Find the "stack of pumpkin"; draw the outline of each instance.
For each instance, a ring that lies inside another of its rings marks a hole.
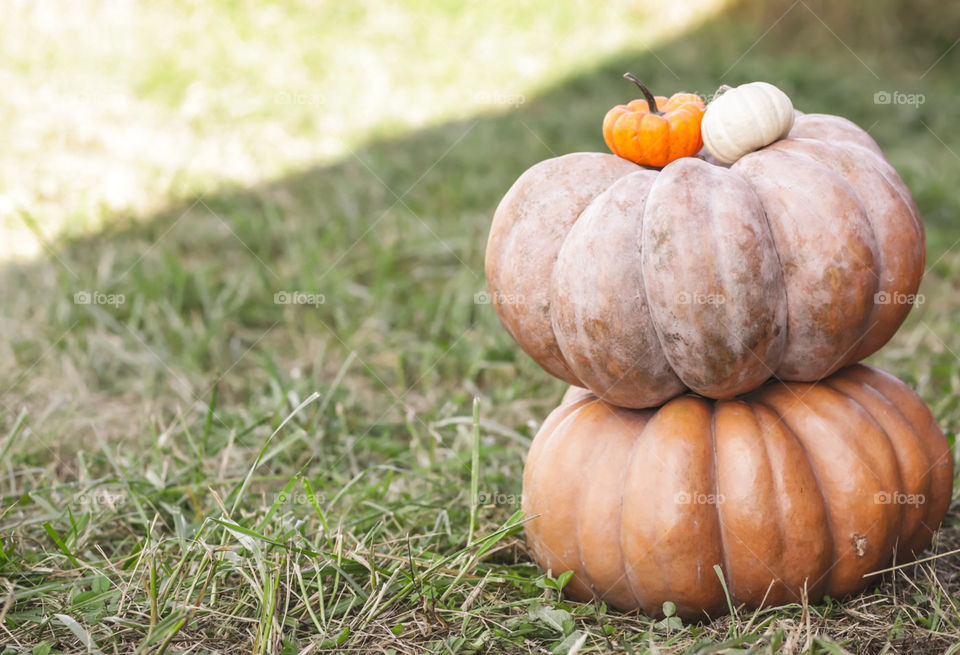
[[[724,91],[708,104],[691,93],[655,98],[641,85],[645,98],[609,110],[602,128],[610,153],[575,153],[543,161],[523,173],[496,210],[486,254],[486,280],[500,320],[519,345],[548,372],[572,385],[534,439],[525,465],[523,499],[529,544],[541,567],[556,574],[574,571],[565,591],[575,599],[601,598],[614,607],[658,616],[668,600],[684,618],[722,615],[730,605],[753,607],[848,595],[877,579],[864,575],[913,559],[928,546],[949,505],[953,478],[950,448],[931,412],[914,391],[886,372],[857,363],[886,344],[909,313],[925,266],[924,234],[918,210],[904,183],[867,132],[842,117],[796,112],[788,96],[770,84],[757,82]]]

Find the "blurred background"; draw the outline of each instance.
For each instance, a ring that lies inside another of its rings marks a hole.
[[[518,495],[523,451],[563,389],[514,346],[484,298],[483,253],[492,212],[521,171],[544,158],[579,150],[605,150],[599,128],[606,109],[636,96],[621,74],[632,70],[662,96],[683,90],[709,96],[719,85],[764,80],[782,87],[800,110],[844,115],[870,131],[913,192],[927,223],[928,263],[922,302],[890,345],[871,360],[918,388],[951,434],[960,420],[958,273],[960,269],[958,102],[960,3],[882,0],[866,3],[813,0],[707,0],[579,2],[509,1],[68,2],[20,0],[4,4],[0,42],[0,404],[0,451],[6,471],[0,545],[38,570],[51,566],[44,547],[63,555],[47,524],[72,553],[107,543],[105,560],[134,546],[149,524],[159,545],[166,535],[194,535],[205,518],[225,511],[207,491],[212,489],[252,514],[273,506],[263,496],[300,470],[319,491],[353,488],[322,505],[331,523],[348,522],[347,543],[370,525],[385,524],[387,537],[446,525],[446,535],[423,546],[441,552],[462,540],[468,508],[470,402],[482,399],[484,490]],[[10,571],[24,603],[69,604],[69,592],[44,588],[48,574]],[[314,391],[321,395],[294,418],[249,487],[238,484],[274,428]],[[319,521],[307,505],[283,510],[307,523],[259,525],[276,539],[314,539]],[[87,503],[88,528],[76,529],[77,499],[94,488],[118,489],[126,503]],[[497,526],[517,508],[504,501],[482,509],[481,525]],[[158,546],[158,558],[183,552]]]

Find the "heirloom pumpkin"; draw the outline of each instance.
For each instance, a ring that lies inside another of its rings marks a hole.
[[[764,82],[753,82],[733,88],[723,85],[705,110],[701,126],[702,138],[707,151],[723,164],[731,164],[744,155],[767,145],[787,135],[794,122],[794,109],[791,101],[785,93],[774,85]]]
[[[713,401],[688,395],[675,398],[660,408],[643,410],[616,408],[582,389],[572,389],[548,418],[533,441],[523,475],[523,504],[528,542],[539,565],[552,573],[575,572],[564,591],[576,600],[598,597],[617,608],[659,615],[664,601],[675,602],[679,616],[696,619],[726,613],[728,604],[714,566],[720,567],[733,604],[754,607],[799,602],[805,586],[812,603],[828,594],[838,598],[865,588],[872,578],[862,577],[896,562],[908,562],[928,546],[950,503],[953,465],[946,439],[923,401],[901,381],[877,369],[856,365],[818,383],[771,382],[741,400]]]
[[[585,387],[615,405],[637,408],[656,406],[688,388],[711,398],[729,398],[752,390],[773,375],[791,381],[814,381],[869,356],[887,342],[909,312],[922,276],[925,256],[924,235],[917,208],[906,186],[866,132],[842,117],[798,114],[788,138],[742,157],[730,168],[695,158],[680,158],[657,172],[605,153],[575,153],[547,160],[528,169],[505,195],[494,216],[486,253],[486,275],[493,304],[504,326],[522,348],[547,371],[573,385]]]

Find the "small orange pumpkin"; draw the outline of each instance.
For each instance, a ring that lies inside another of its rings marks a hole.
[[[654,167],[662,167],[679,158],[692,156],[699,152],[703,145],[700,127],[706,104],[698,95],[678,92],[669,98],[653,95],[643,82],[630,73],[626,73],[624,77],[635,83],[646,98],[634,100],[626,105],[617,105],[608,111],[603,122],[604,139],[611,152],[637,164]]]

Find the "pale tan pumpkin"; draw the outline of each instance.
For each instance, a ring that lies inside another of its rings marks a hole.
[[[795,113],[790,99],[782,90],[766,82],[752,82],[733,88],[724,85],[719,89],[705,111],[701,127],[704,147],[719,161],[725,164],[732,164],[745,154],[767,145],[785,136],[791,129]]]
[[[927,406],[907,385],[879,370],[857,364],[817,383],[770,382],[742,399],[716,402],[686,394],[656,409],[634,410],[614,407],[582,389],[573,388],[535,436],[524,470],[523,501],[528,542],[539,565],[555,574],[574,571],[565,593],[581,601],[597,596],[616,608],[659,615],[664,601],[674,602],[681,617],[702,618],[727,612],[726,598],[713,566],[719,565],[735,605],[753,607],[798,602],[805,585],[812,603],[826,594],[841,598],[879,579],[862,576],[890,565],[895,551],[897,563],[908,562],[928,546],[950,503],[953,472],[949,445]]]
[[[509,333],[545,370],[569,383],[586,387],[612,404],[637,408],[656,406],[687,388],[716,399],[748,392],[773,375],[789,380],[813,381],[864,358],[887,342],[909,312],[924,269],[924,235],[919,213],[904,183],[863,130],[841,117],[798,113],[788,137],[740,158],[730,167],[696,158],[680,158],[657,172],[608,154],[576,153],[540,162],[522,175],[504,197],[495,214],[486,253],[486,274],[493,304]]]

